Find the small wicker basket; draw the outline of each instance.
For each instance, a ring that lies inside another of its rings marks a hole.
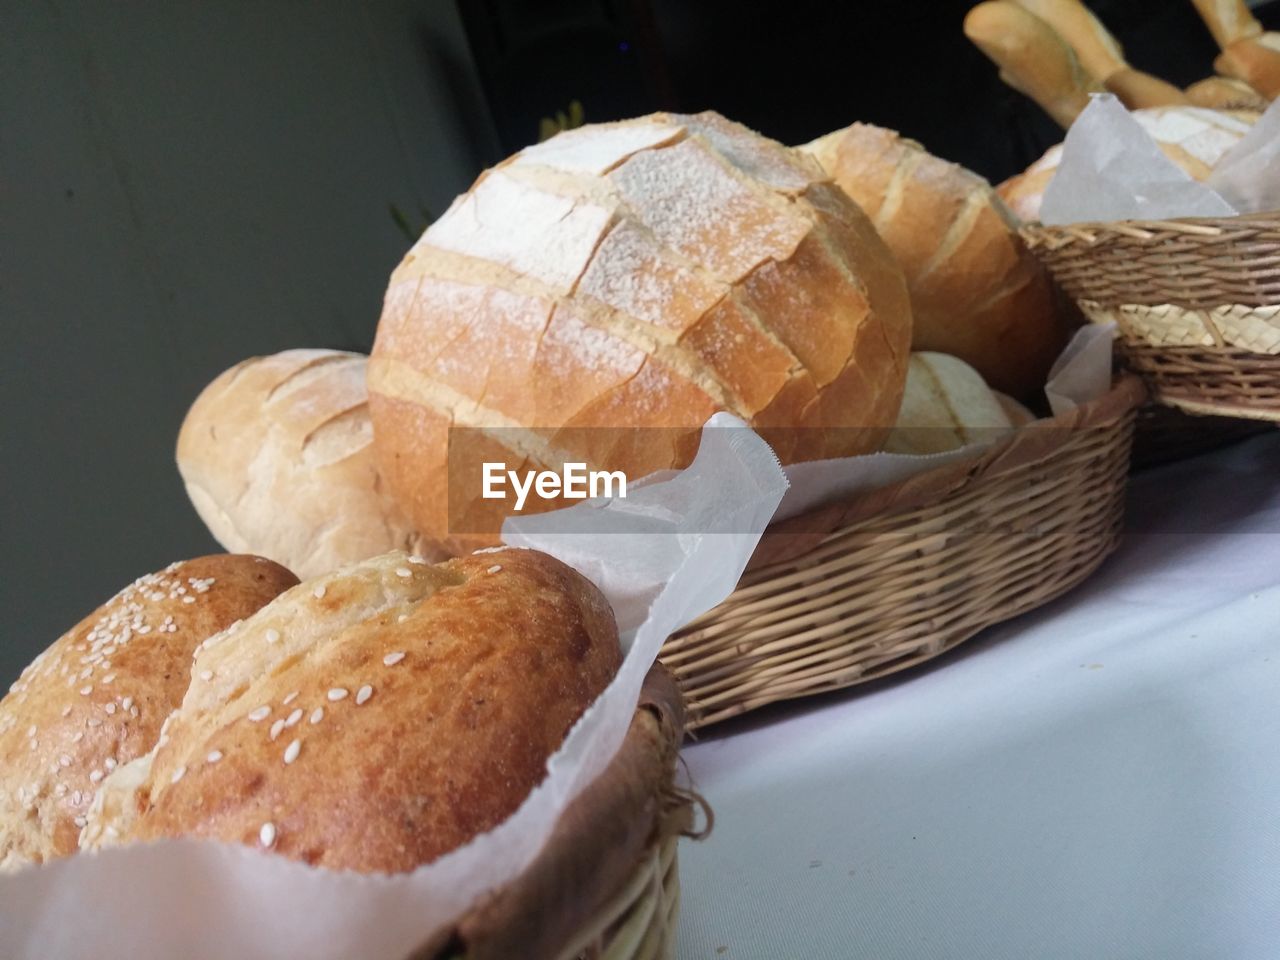
[[[681,835],[690,836],[696,797],[675,788],[673,780],[684,721],[680,692],[669,673],[657,664],[647,677],[636,714],[623,746],[605,772],[567,808],[545,848],[521,876],[473,909],[450,930],[413,953],[414,960],[509,960],[512,956],[537,960],[668,960],[673,956],[679,899],[676,847]]]
[[[766,533],[738,587],[726,601],[667,640],[660,657],[682,685],[690,730],[735,716],[772,702],[843,688],[920,664],[943,653],[986,627],[1048,602],[1086,578],[1116,546],[1120,532],[1136,410],[1146,394],[1137,378],[1125,375],[1101,398],[1063,416],[1030,424],[975,458],[946,464],[888,487],[775,524]]]
[[[1022,229],[1024,239],[1093,322],[1116,322],[1127,364],[1145,377],[1156,399],[1191,413],[1280,421],[1280,212],[1224,218],[1194,218],[1166,221],[1130,221],[1059,226],[1029,225]]]

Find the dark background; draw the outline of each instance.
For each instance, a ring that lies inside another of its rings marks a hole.
[[[226,0],[197,7],[165,0],[0,2],[0,365],[3,567],[0,571],[0,680],[12,678],[31,657],[127,581],[172,560],[217,549],[190,508],[172,461],[173,440],[187,407],[204,384],[243,357],[299,346],[369,348],[387,276],[416,233],[487,165],[537,138],[539,120],[580,100],[589,122],[659,110],[713,108],[784,142],[802,142],[859,119],[894,127],[996,181],[1021,169],[1062,135],[1034,106],[1006,89],[960,31],[967,3],[730,2],[726,0],[456,0]],[[1110,0],[1092,6],[1123,43],[1133,64],[1182,85],[1210,74],[1214,48],[1188,1]],[[1279,4],[1256,11],[1274,29],[1280,20]]]

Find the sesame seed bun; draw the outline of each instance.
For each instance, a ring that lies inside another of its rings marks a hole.
[[[616,672],[622,658],[612,611],[599,591],[571,568],[535,550],[502,550],[431,565],[399,553],[387,554],[303,583],[198,651],[187,696],[167,724],[154,752],[109,778],[81,841],[84,847],[168,837],[201,837],[251,845],[326,868],[401,873],[434,859],[505,820],[544,776],[546,760]]]
[[[165,717],[179,704],[190,680],[193,651],[201,641],[254,612],[298,580],[289,571],[267,560],[251,556],[215,555],[177,563],[136,580],[58,639],[27,668],[0,704],[0,870],[72,854],[98,785],[115,769],[152,749]]]

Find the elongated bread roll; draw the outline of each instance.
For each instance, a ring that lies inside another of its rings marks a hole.
[[[1280,96],[1280,33],[1269,31],[1254,38],[1238,40],[1226,47],[1213,63],[1216,71],[1247,83],[1269,100]]]
[[[1061,126],[1068,127],[1087,104],[1089,92],[1101,91],[1100,79],[1092,76],[1083,68],[1070,45],[1044,20],[1010,0],[989,0],[972,8],[964,19],[964,31],[967,37],[999,67],[1001,78],[1010,86],[1034,100]]]
[[[943,452],[1006,435],[1014,429],[1014,424],[999,397],[990,389],[976,370],[957,358],[936,352],[913,353],[908,370],[907,383],[897,423],[884,448],[888,452],[919,455]]]
[[[689,116],[664,114],[566,131],[490,169],[427,230],[391,277],[369,369],[370,402],[379,467],[419,530],[455,550],[492,541],[514,502],[481,498],[480,476],[456,473],[470,443],[475,458],[523,471],[556,469],[566,459],[636,477],[688,462],[702,424],[716,411],[731,411],[759,429],[785,462],[846,456],[879,448],[899,404],[910,341],[910,307],[901,269],[866,217],[812,160],[712,113]]]
[[[914,322],[913,348],[954,354],[975,367],[996,388],[1023,398],[1038,395],[1048,370],[1065,343],[1066,335],[1047,273],[1018,237],[1016,221],[986,180],[960,166],[934,157],[917,143],[884,128],[858,123],[801,147],[815,157],[842,188],[865,210],[903,267],[911,297]]]
[[[229,550],[264,555],[308,577],[397,548],[416,553],[430,552],[380,480],[374,460],[365,382],[366,356],[330,350],[290,350],[275,355],[249,359],[221,374],[197,398],[182,425],[177,444],[177,463],[192,502],[215,538]]]
[[[430,566],[392,552],[294,587],[251,618],[207,641],[194,660],[191,685],[152,753],[108,777],[81,841],[86,848],[169,837],[202,837],[255,846],[326,868],[395,873],[427,863],[506,819],[546,775],[546,761],[578,718],[613,678],[621,659],[616,623],[604,595],[574,570],[545,554],[512,548]]]
[[[285,569],[260,557],[216,555],[176,563],[132,583],[58,639],[29,666],[0,703],[0,871],[71,854],[101,781],[113,770],[147,753],[154,745],[165,717],[180,703],[190,680],[193,651],[207,638],[250,615],[298,580]]]
[[[1267,108],[1270,102],[1245,82],[1228,77],[1212,76],[1188,86],[1185,91],[1190,102],[1196,106],[1224,110],[1246,110],[1260,113]]]
[[[1132,68],[1126,61],[1119,43],[1085,5],[1077,0],[1015,0],[1019,5],[1044,21],[1071,47],[1085,72],[1102,83],[1107,90],[1117,95],[1126,106],[1132,109],[1189,103],[1187,96],[1176,87],[1152,75]]]
[[[1133,111],[1133,116],[1156,141],[1164,153],[1196,179],[1204,179],[1224,154],[1245,135],[1258,115],[1248,111],[1220,111],[1182,106]],[[997,187],[998,194],[1021,219],[1028,221],[1038,219],[1043,194],[1056,170],[1062,154],[1062,144],[1052,147],[1023,173],[1010,178]]]

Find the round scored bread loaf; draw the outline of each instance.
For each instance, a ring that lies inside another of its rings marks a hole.
[[[189,683],[193,650],[208,637],[250,615],[298,580],[289,571],[261,557],[215,555],[181,562],[136,580],[58,639],[27,668],[0,704],[0,870],[75,853],[77,839],[100,783],[113,770],[152,749],[164,718],[180,703]]]
[[[960,448],[969,444],[997,439],[1016,428],[1010,413],[1018,408],[1008,405],[989,388],[977,371],[958,358],[941,353],[927,352],[912,353],[903,400],[897,423],[884,448],[888,452],[904,454],[932,454]]]
[[[878,448],[899,405],[910,340],[910,307],[900,268],[865,216],[812,160],[712,113],[689,116],[664,114],[566,131],[486,171],[418,241],[391,277],[369,369],[370,402],[379,467],[420,530],[452,547],[491,540],[511,503],[481,499],[478,481],[449,490],[447,455],[451,428],[475,428],[510,469],[546,468],[568,458],[636,477],[687,462],[697,430],[714,411],[731,411],[762,432],[784,462],[852,455]],[[447,495],[488,535],[470,538],[450,521]]]
[[[954,354],[977,368],[993,387],[1023,399],[1039,395],[1049,369],[1066,342],[1067,330],[1049,276],[1018,235],[1016,220],[983,177],[929,154],[920,144],[878,126],[856,123],[800,148],[814,156],[847,194],[864,209],[903,267],[910,295],[914,326],[913,348]]]
[[[1131,114],[1153,138],[1167,156],[1194,178],[1203,180],[1227,151],[1246,134],[1259,115],[1250,111],[1221,111],[1191,106],[1173,106],[1134,110]],[[1056,144],[1025,171],[1001,183],[996,190],[1007,205],[1024,221],[1038,220],[1043,195],[1061,160],[1063,144]]]
[[[420,555],[432,552],[382,485],[374,460],[365,381],[367,357],[334,350],[298,349],[247,360],[222,373],[203,390],[186,416],[178,437],[176,459],[190,499],[213,536],[228,550],[264,555],[308,578],[397,548]]]
[[[326,868],[394,873],[427,863],[506,819],[545,776],[547,760],[585,709],[599,696],[621,664],[614,614],[600,592],[576,571],[545,554],[503,548],[432,566],[394,552],[303,583],[234,628],[208,641],[196,656],[190,688],[150,755],[116,771],[105,785],[81,842],[87,847],[170,837],[201,837],[251,845]]]

